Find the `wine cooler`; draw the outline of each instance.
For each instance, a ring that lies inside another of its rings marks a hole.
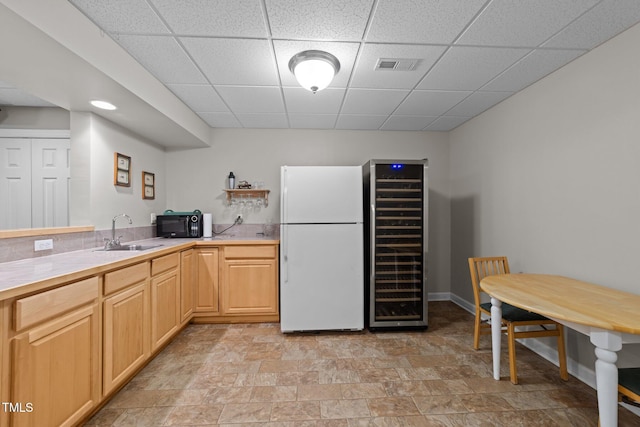
[[[428,311],[426,283],[428,205],[427,160],[372,160],[363,166],[365,218],[365,267],[366,290],[365,301],[367,326],[371,330],[387,328],[406,329],[426,329]]]

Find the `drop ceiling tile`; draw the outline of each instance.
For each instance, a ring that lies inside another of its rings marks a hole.
[[[380,128],[388,117],[387,115],[363,115],[341,114],[339,115],[335,128],[337,129],[352,130],[376,130]]]
[[[433,122],[424,130],[429,131],[449,131],[468,121],[472,117],[441,116]]]
[[[289,121],[292,128],[321,129],[330,129],[334,128],[336,122],[337,116],[336,114],[330,114],[326,115],[318,114],[289,114]]]
[[[640,2],[636,0],[604,0],[595,7],[572,23],[545,43],[543,47],[591,49],[608,40],[630,26],[634,25],[640,21]]]
[[[349,89],[340,113],[347,114],[362,114],[387,115],[391,114],[405,98],[409,94],[409,90],[385,90],[363,89]]]
[[[468,97],[451,109],[446,112],[447,115],[462,116],[471,117],[479,114],[497,104],[512,95],[512,92],[489,92],[479,91],[473,93]]]
[[[381,130],[416,131],[422,130],[434,121],[438,117],[420,116],[397,116],[395,115],[388,118],[381,128]]]
[[[284,108],[280,88],[276,87],[259,87],[237,86],[219,86],[215,88],[222,98],[232,111],[239,114],[244,113],[284,113]]]
[[[168,85],[169,89],[174,93],[188,106],[196,113],[205,112],[228,112],[229,110],[215,90],[209,85]]]
[[[518,91],[526,87],[565,65],[586,52],[582,50],[565,50],[543,49],[536,49],[482,87],[482,90],[493,91]]]
[[[426,46],[391,44],[365,44],[358,59],[350,86],[364,88],[403,88],[410,89],[414,87],[444,52],[446,48],[442,46]],[[375,70],[379,59],[389,59],[415,59],[419,60],[416,67],[409,71],[387,70]]]
[[[308,50],[321,50],[330,53],[336,57],[340,63],[340,69],[334,78],[329,87],[346,87],[350,78],[358,50],[360,44],[354,43],[344,43],[301,41],[279,40],[273,41],[279,75],[283,86],[300,87],[295,77],[289,69],[288,65],[291,58],[298,53]]]
[[[196,38],[186,37],[180,39],[191,56],[212,84],[267,86],[279,84],[275,63],[270,45],[267,40],[218,38]]]
[[[295,88],[285,88],[283,89],[286,106],[288,113],[303,114],[335,114],[339,109],[344,97],[345,89],[337,89],[329,88],[319,91],[315,94],[300,87]]]
[[[366,36],[367,42],[450,44],[460,34],[467,24],[478,12],[486,1],[484,0],[379,0],[376,7],[369,30]]]
[[[202,84],[207,83],[205,78],[183,49],[173,37],[161,36],[121,35],[116,36],[116,41],[150,72],[156,76],[159,80],[166,84]],[[166,59],[171,57],[171,61]]]
[[[537,47],[546,40],[582,14],[595,4],[599,0],[584,0],[580,1],[570,0],[492,0],[456,42],[456,44],[468,45]]]
[[[70,0],[71,3],[86,15],[103,30],[108,33],[149,34],[168,34],[169,30],[155,12],[145,0]]]
[[[287,115],[283,114],[238,114],[238,118],[243,127],[248,128],[289,128],[288,124]]]
[[[418,85],[417,89],[464,90],[477,90],[494,77],[502,72],[528,53],[531,49],[475,47],[451,47]]]
[[[210,126],[216,128],[241,128],[242,126],[235,116],[231,113],[205,112],[197,114]]]
[[[213,127],[273,127],[383,129],[417,129],[446,130],[468,120],[467,114],[478,113],[499,100],[502,95],[487,92],[515,92],[526,87],[640,20],[640,0],[111,0],[55,0],[61,12],[66,12],[70,3],[78,6],[78,16],[83,13],[118,42]],[[309,49],[327,50],[340,58],[341,69],[329,88],[314,99],[300,88],[287,66],[293,54]],[[376,61],[382,59],[422,59],[414,72],[373,71]],[[401,98],[409,89],[415,92]]]
[[[373,0],[266,0],[266,5],[272,37],[277,38],[360,41],[363,37],[373,2]]]
[[[213,36],[220,37],[268,37],[267,27],[260,0],[151,0],[174,33],[181,35]]]
[[[398,108],[393,115],[422,116],[440,116],[471,94],[473,92],[467,91],[419,91],[417,90],[412,92]]]

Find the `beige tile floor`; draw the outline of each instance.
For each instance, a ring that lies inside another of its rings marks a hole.
[[[508,379],[508,364],[504,348],[502,381],[492,379],[490,337],[484,336],[479,351],[472,350],[472,315],[450,302],[432,302],[429,306],[429,329],[425,332],[353,332],[281,334],[278,324],[190,325],[85,425],[92,426],[175,426],[179,425],[308,426],[597,426],[597,404],[595,391],[572,376],[567,383],[560,380],[557,367],[519,344],[517,352],[520,385],[512,385]],[[621,407],[619,414],[621,426],[640,425],[640,418]]]

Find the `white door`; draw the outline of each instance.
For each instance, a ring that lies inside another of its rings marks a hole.
[[[364,328],[364,283],[363,260],[363,224],[334,224],[332,225],[283,225],[281,232],[281,331],[286,332],[312,330],[360,330]]]
[[[35,228],[69,226],[68,203],[70,172],[70,139],[0,138],[0,229]]]
[[[66,139],[32,139],[32,204],[31,208],[32,218],[32,227],[57,227],[69,225],[68,210],[68,202],[70,171],[70,141]]]
[[[362,192],[362,168],[358,166],[282,166],[281,171],[281,223],[345,223],[362,222],[363,215]]]
[[[31,228],[31,145],[28,139],[16,138],[0,138],[0,229]]]

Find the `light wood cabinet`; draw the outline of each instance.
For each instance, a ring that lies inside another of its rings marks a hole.
[[[202,247],[196,249],[196,302],[193,321],[218,323],[227,322],[255,322],[279,320],[278,298],[278,245],[248,245],[224,245],[220,247]]]
[[[151,351],[153,352],[167,342],[179,329],[181,324],[180,301],[180,276],[179,263],[180,257],[178,252],[151,260],[151,271],[152,273],[151,282]]]
[[[181,322],[185,323],[190,320],[194,310],[195,302],[196,258],[194,249],[190,249],[181,252],[181,265],[180,269],[181,277],[181,296],[180,300],[181,308]]]
[[[100,401],[100,359],[99,278],[93,277],[70,285],[18,300],[14,306],[16,333],[12,347],[11,402],[20,403],[25,411],[11,413],[11,426],[66,426],[75,424],[90,412]],[[68,286],[80,293],[77,297],[70,294]]]
[[[196,298],[194,311],[196,315],[214,315],[219,313],[219,248],[202,248],[196,249]]]
[[[221,314],[226,315],[278,315],[278,280],[277,249],[276,245],[261,245],[259,246],[228,246],[224,248],[224,261],[221,285]]]
[[[138,264],[105,275],[105,292],[106,296],[103,303],[103,316],[104,320],[103,333],[104,344],[103,353],[103,394],[107,394],[126,380],[150,357],[149,268],[149,262]]]
[[[195,245],[164,255],[117,266],[115,270],[88,273],[96,276],[77,276],[77,281],[28,296],[8,297],[0,302],[0,400],[19,406],[0,413],[0,424],[15,426],[66,426],[80,423],[107,398],[126,383],[161,347],[167,343],[189,322],[251,322],[278,321],[278,244],[224,244],[216,247]]]

